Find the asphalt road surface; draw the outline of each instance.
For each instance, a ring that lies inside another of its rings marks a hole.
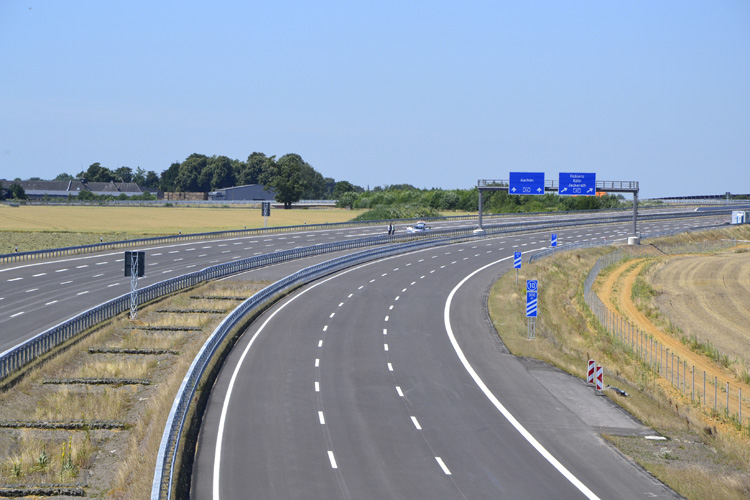
[[[538,362],[521,360],[508,355],[489,322],[485,308],[487,291],[496,278],[512,267],[513,251],[530,253],[549,246],[549,232],[502,237],[420,251],[359,266],[311,284],[277,304],[251,326],[228,359],[213,390],[201,433],[193,473],[192,499],[356,499],[623,498],[678,498],[674,493],[609,446],[598,435],[603,433],[645,436],[653,433],[578,380]],[[627,228],[588,228],[558,231],[558,240],[569,243],[600,238],[626,238]]]

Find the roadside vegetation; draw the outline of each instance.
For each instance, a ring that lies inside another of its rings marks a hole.
[[[610,335],[606,334],[583,300],[583,282],[597,258],[610,250],[604,249],[563,251],[521,269],[517,287],[515,273],[508,273],[495,284],[490,293],[489,304],[490,314],[499,334],[512,354],[540,359],[585,380],[587,359],[595,359],[605,367],[605,386],[610,385],[627,392],[631,397],[622,397],[612,390],[604,391],[608,396],[646,425],[667,437],[668,441],[649,441],[642,438],[604,435],[610,442],[680,494],[690,499],[744,499],[750,496],[750,423],[741,425],[720,415],[704,415],[697,403],[682,395],[621,347]],[[525,290],[522,286],[525,279],[539,279],[539,317],[536,324],[536,340],[526,340]],[[681,235],[660,241],[671,243],[732,237],[749,240],[748,227]],[[661,315],[655,302],[657,285],[643,279],[634,293],[636,301],[654,317]],[[664,319],[661,326],[669,329],[669,319]],[[606,270],[600,277],[607,279]]]
[[[16,249],[20,252],[82,245],[147,237],[251,228],[263,228],[265,221],[258,207],[174,207],[52,206],[37,205],[12,207],[0,203],[0,254],[13,253]],[[327,208],[323,209],[274,210],[268,218],[268,226],[287,226],[341,222],[349,221],[360,212],[350,210]]]
[[[230,310],[269,283],[257,282],[224,281],[204,285],[141,308],[135,322],[124,315],[93,329],[78,339],[37,361],[22,374],[4,384],[0,393],[0,496],[18,496],[51,495],[66,498],[82,493],[89,497],[118,499],[149,498],[156,457],[165,423],[175,395],[186,372],[203,343]],[[212,313],[184,311],[218,311]]]

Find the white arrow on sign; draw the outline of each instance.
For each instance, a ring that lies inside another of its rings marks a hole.
[[[563,188],[560,192],[562,193],[567,191],[567,187]]]
[[[537,192],[541,192],[543,190],[541,188],[537,188]]]
[[[593,191],[594,188],[589,188],[587,192],[589,192],[589,193]]]

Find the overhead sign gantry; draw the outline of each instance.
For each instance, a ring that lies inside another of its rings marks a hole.
[[[498,180],[480,179],[477,184],[479,199],[478,203],[479,219],[479,227],[482,229],[483,191],[503,190],[515,195],[540,195],[546,192],[556,192],[560,195],[594,196],[597,192],[612,193],[633,193],[633,236],[637,236],[637,212],[639,185],[638,181],[597,181],[594,173],[559,173],[559,180],[544,180],[544,173],[532,172],[533,173],[510,172],[510,180]]]

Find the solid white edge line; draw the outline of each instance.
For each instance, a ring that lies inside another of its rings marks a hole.
[[[444,323],[448,337],[459,359],[468,373],[472,377],[479,388],[490,401],[521,435],[559,472],[589,499],[594,500],[599,498],[585,485],[569,471],[550,453],[544,448],[502,404],[486,385],[473,368],[467,359],[457,341],[452,329],[450,321],[450,306],[456,293],[467,281],[480,272],[496,264],[514,257],[509,256],[486,265],[472,272],[459,282],[450,293],[446,301],[444,312]]]

